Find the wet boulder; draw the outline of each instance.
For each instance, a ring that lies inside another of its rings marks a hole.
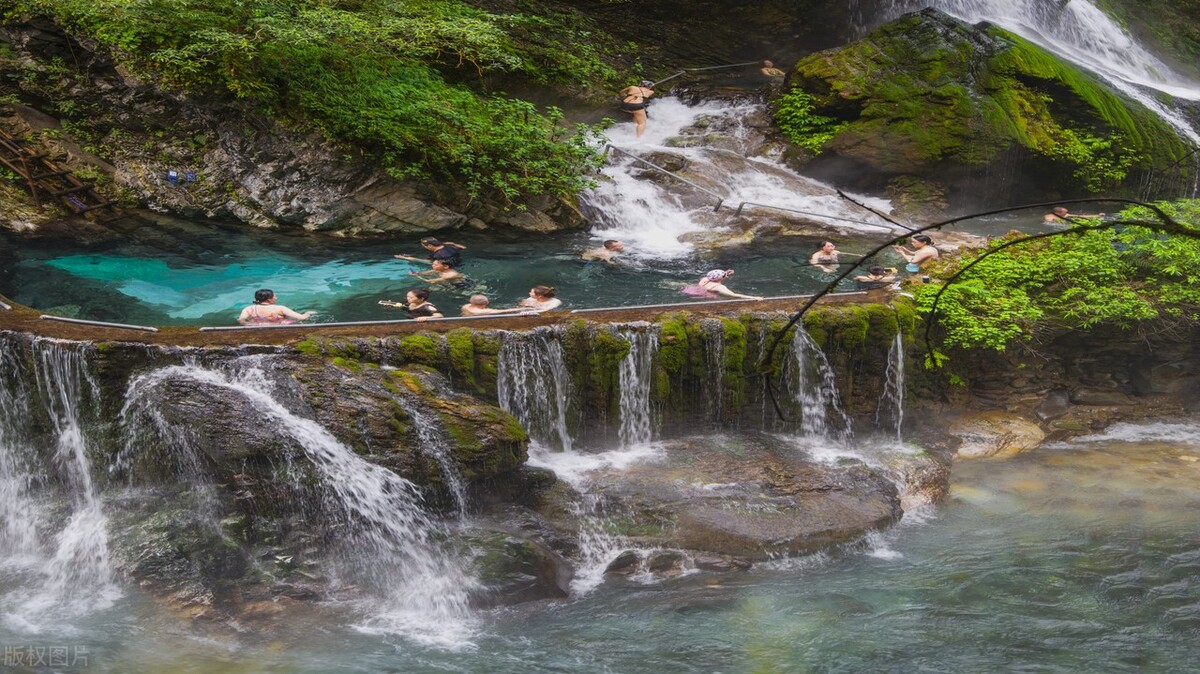
[[[735,569],[746,562],[786,555],[805,554],[859,538],[868,531],[888,526],[902,516],[899,494],[890,480],[859,463],[837,466],[814,463],[792,444],[765,436],[692,438],[664,443],[662,457],[621,470],[607,469],[588,475],[590,489],[604,494],[604,514],[611,529],[643,547],[698,551],[724,569]],[[564,526],[574,526],[560,517],[556,520]],[[665,558],[657,561],[666,568],[671,566]]]

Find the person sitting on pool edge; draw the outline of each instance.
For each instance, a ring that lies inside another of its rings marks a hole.
[[[609,239],[604,241],[602,246],[586,250],[582,255],[582,259],[588,261],[602,261],[608,264],[615,264],[617,255],[623,252],[625,247],[621,241]]]
[[[317,312],[311,311],[298,313],[285,306],[276,304],[276,294],[271,289],[260,289],[255,292],[253,304],[244,308],[237,319],[238,323],[245,325],[267,326],[272,325],[289,325],[312,317]]]
[[[461,306],[461,315],[465,317],[494,315],[520,312],[526,310],[520,307],[503,309],[497,309],[489,307],[489,299],[486,295],[476,294],[469,297],[469,302]]]
[[[736,293],[725,286],[723,281],[734,273],[734,269],[722,270],[717,269],[707,272],[696,284],[687,286],[680,291],[685,294],[697,297],[713,298],[717,296],[743,299],[762,300],[763,297]]]
[[[401,254],[395,254],[394,258],[431,264],[435,261],[443,261],[453,268],[460,266],[462,262],[460,251],[466,249],[463,245],[452,242],[442,242],[432,236],[420,239],[420,245],[427,250],[429,254],[425,259]]]
[[[415,321],[424,321],[430,318],[444,318],[443,314],[432,304],[428,302],[429,292],[424,289],[416,289],[407,292],[405,304],[387,300],[378,301],[380,305],[399,308],[405,310],[409,318]]]
[[[542,285],[536,285],[529,292],[529,296],[518,303],[521,313],[541,313],[559,308],[562,304],[561,300],[555,297],[555,288]]]
[[[910,250],[900,245],[892,246],[906,261],[905,270],[910,273],[917,273],[930,261],[939,258],[939,251],[934,247],[932,239],[928,236],[923,234],[918,234],[911,237],[911,242],[915,250]]]

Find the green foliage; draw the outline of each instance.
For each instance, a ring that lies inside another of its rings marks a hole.
[[[167,87],[197,92],[226,91],[298,126],[315,126],[334,139],[377,156],[394,176],[425,176],[437,174],[462,180],[472,195],[500,197],[511,202],[532,194],[570,195],[589,184],[585,172],[599,161],[591,127],[564,128],[559,110],[539,112],[532,104],[500,95],[483,95],[463,83],[490,73],[515,73],[542,82],[596,83],[614,79],[616,74],[604,61],[585,25],[570,15],[491,14],[456,0],[290,0],[0,0],[7,13],[45,14],[108,47],[124,66]]]
[[[1127,226],[1116,229],[1070,234],[1019,244],[991,255],[946,288],[938,304],[937,320],[948,346],[1003,350],[1013,342],[1035,339],[1039,331],[1087,328],[1104,324],[1127,327],[1142,321],[1157,319],[1200,322],[1200,238],[1160,234],[1144,227]],[[1200,199],[1160,205],[1173,217],[1195,228],[1200,237]],[[940,285],[922,285],[915,288],[918,311],[929,314]],[[940,271],[946,277],[980,255],[969,253]],[[1138,208],[1121,213],[1123,218],[1151,220],[1151,211]],[[992,243],[997,247],[1007,238]]]
[[[815,113],[815,100],[812,95],[797,86],[785,93],[777,99],[774,117],[779,128],[792,143],[818,155],[825,143],[835,135],[841,126],[832,118]]]

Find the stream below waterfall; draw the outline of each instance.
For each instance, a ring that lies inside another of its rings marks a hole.
[[[941,506],[908,513],[900,525],[839,552],[762,564],[742,574],[692,575],[652,583],[631,579],[608,580],[594,591],[566,601],[522,605],[480,613],[478,633],[445,647],[422,646],[400,637],[366,633],[319,613],[269,637],[196,632],[185,619],[162,610],[133,586],[110,606],[37,628],[0,622],[0,643],[6,644],[7,671],[186,672],[805,672],[922,671],[1155,672],[1184,671],[1200,660],[1200,502],[1200,425],[1162,424],[1116,425],[1104,435],[1047,447],[1011,460],[959,462],[950,499]],[[22,668],[15,658],[32,656],[76,658],[76,666]],[[0,568],[0,598],[10,599],[21,592],[22,575]]]

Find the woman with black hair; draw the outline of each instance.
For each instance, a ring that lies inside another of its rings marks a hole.
[[[384,306],[399,308],[405,310],[409,318],[416,321],[424,321],[430,318],[444,318],[443,314],[432,304],[428,302],[429,292],[424,289],[417,289],[406,292],[406,303],[400,303],[388,300],[383,300],[378,303]]]
[[[253,304],[243,309],[237,320],[242,325],[264,326],[277,325],[289,325],[309,318],[317,313],[312,311],[298,313],[285,306],[275,304],[277,300],[274,290],[266,289],[260,289],[255,292]]]
[[[910,273],[917,273],[930,261],[939,258],[939,251],[934,247],[932,239],[928,236],[923,234],[918,234],[911,237],[912,251],[900,245],[892,246],[907,262],[905,270]]]

